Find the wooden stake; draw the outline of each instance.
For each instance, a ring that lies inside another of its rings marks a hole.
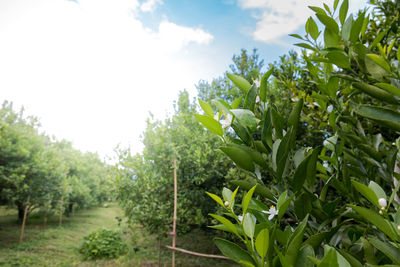
[[[63,208],[64,201],[64,198],[62,195],[61,202],[59,216],[59,227],[63,226],[62,225]]]
[[[165,246],[165,247],[174,251],[174,250],[187,254],[203,257],[211,258],[228,259],[228,260],[230,259],[222,255],[216,255],[200,253],[187,250],[180,248],[174,247],[176,248],[169,246]]]
[[[27,200],[27,202],[25,207],[23,219],[21,229],[19,240],[19,246],[22,242],[22,241],[24,233],[25,224],[27,215],[28,208],[29,208],[30,195],[29,193]]]
[[[161,237],[158,238],[159,243],[158,254],[158,267],[161,267]]]
[[[174,159],[174,206],[173,225],[173,233],[172,247],[174,248],[172,251],[172,267],[175,267],[175,250],[174,250],[176,246],[176,230],[177,212],[177,168],[176,159]]]

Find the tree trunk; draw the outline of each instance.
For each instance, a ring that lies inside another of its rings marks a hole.
[[[21,229],[19,240],[19,244],[21,244],[23,238],[25,225],[27,213],[28,212],[30,197],[30,193],[28,196],[27,203],[26,203],[23,215],[23,217]]]
[[[60,205],[59,220],[59,225],[61,228],[62,224],[62,219],[63,211],[64,197],[63,198],[62,196]]]
[[[18,201],[16,204],[17,204],[18,212],[18,219],[21,223],[22,222],[24,215],[24,205],[23,203]]]

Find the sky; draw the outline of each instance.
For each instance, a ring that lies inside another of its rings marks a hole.
[[[287,35],[293,33],[304,34],[304,24],[312,12],[307,5],[322,6],[321,0],[95,0],[0,0],[0,102],[7,100],[13,102],[16,110],[23,106],[26,114],[38,117],[42,126],[41,130],[58,139],[68,139],[77,148],[83,151],[97,152],[102,158],[112,156],[115,146],[130,147],[134,153],[142,150],[141,137],[150,113],[157,119],[163,119],[173,113],[173,103],[177,98],[179,91],[186,89],[192,97],[196,96],[196,84],[201,80],[211,81],[229,69],[233,54],[239,54],[241,49],[251,50],[257,48],[261,58],[266,63],[272,62],[291,49],[296,50],[293,44],[297,41]],[[354,12],[365,6],[366,0],[350,0],[350,11]],[[327,4],[332,6],[333,0],[327,0]]]

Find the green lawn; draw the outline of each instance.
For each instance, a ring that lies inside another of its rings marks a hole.
[[[166,249],[159,250],[159,244],[155,237],[144,234],[140,226],[130,229],[123,223],[124,236],[129,247],[129,252],[118,259],[110,260],[84,261],[78,250],[84,236],[90,232],[100,227],[117,228],[118,224],[116,217],[123,217],[123,213],[114,203],[107,208],[96,208],[88,210],[77,211],[74,217],[64,217],[63,227],[58,227],[58,220],[56,216],[49,219],[46,229],[43,229],[43,219],[34,215],[28,218],[25,233],[23,244],[19,246],[17,244],[21,225],[17,222],[15,212],[8,210],[0,209],[0,226],[0,266],[158,266],[158,256],[160,250],[160,266],[171,266],[171,251]],[[200,231],[195,231],[184,236],[178,236],[177,245],[179,247],[204,253],[219,254],[212,242],[212,236],[207,235]],[[176,266],[235,266],[231,261],[201,258],[176,252]],[[171,244],[170,238],[162,241],[161,247]]]

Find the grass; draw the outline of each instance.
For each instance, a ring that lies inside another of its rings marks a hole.
[[[43,221],[41,217],[34,214],[27,219],[23,244],[17,245],[20,228],[20,224],[17,220],[15,211],[0,208],[0,254],[0,266],[81,266],[85,267],[94,266],[158,266],[158,260],[160,251],[160,266],[171,266],[171,251],[162,247],[171,244],[171,237],[161,240],[161,251],[159,247],[159,241],[153,236],[145,234],[140,226],[129,227],[123,223],[122,228],[129,248],[128,253],[117,259],[107,260],[85,261],[78,250],[85,235],[101,227],[118,228],[118,222],[116,217],[123,217],[123,213],[116,204],[112,204],[107,208],[100,207],[76,212],[74,217],[64,217],[62,227],[58,227],[58,217],[54,216],[49,218],[46,229],[43,228]],[[198,230],[182,236],[177,237],[177,247],[209,254],[220,254],[212,242],[212,236]],[[231,261],[203,258],[184,254],[176,251],[176,266],[235,266]]]

